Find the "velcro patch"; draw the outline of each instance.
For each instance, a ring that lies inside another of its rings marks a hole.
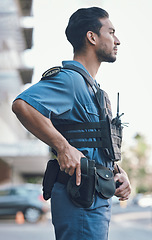
[[[57,67],[53,67],[49,69],[42,74],[42,77],[49,77],[52,76],[50,77],[54,76],[60,72],[61,68],[60,66],[55,66]]]

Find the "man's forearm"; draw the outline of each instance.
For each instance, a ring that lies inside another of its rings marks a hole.
[[[60,151],[68,145],[68,143],[64,137],[56,130],[51,122],[52,121],[44,116],[31,106],[22,100],[20,98],[13,103],[12,109],[15,114],[24,127],[34,135],[41,140],[51,147],[53,147],[57,152]]]

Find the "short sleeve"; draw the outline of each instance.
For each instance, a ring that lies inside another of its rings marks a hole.
[[[32,86],[23,92],[19,95],[18,95],[16,99],[21,99],[25,101],[37,110],[46,117],[51,119],[52,117],[56,118],[57,116],[62,115],[65,113],[70,112],[70,110],[72,110],[74,100],[73,87],[72,79],[70,77],[64,70],[63,72],[61,72],[55,76],[48,79],[42,80]]]

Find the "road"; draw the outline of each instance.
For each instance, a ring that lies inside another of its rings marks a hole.
[[[112,219],[111,222],[109,234],[109,240],[152,240],[152,212],[150,208],[145,208],[133,207],[121,208],[116,205],[113,209]],[[36,224],[31,224],[25,223],[21,225],[16,224],[14,220],[0,220],[0,239],[3,240],[32,240],[34,239],[39,240],[45,239],[46,240],[55,240],[53,227],[50,219],[48,220],[42,221]],[[70,238],[66,240],[71,240]]]
[[[133,206],[126,209],[116,207],[113,212],[111,222],[109,234],[109,240],[151,240],[152,238],[152,209],[150,208],[142,208]]]
[[[26,223],[22,225],[18,225],[13,222],[9,223],[0,223],[0,239],[3,240],[35,240],[33,239],[40,240],[44,240],[42,239],[49,240],[55,240],[53,227],[50,222],[44,222],[36,224],[28,224]]]

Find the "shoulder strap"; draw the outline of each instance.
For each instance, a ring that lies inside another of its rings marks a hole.
[[[93,80],[89,75],[89,74],[86,73],[83,69],[73,65],[66,64],[66,65],[62,68],[67,69],[73,70],[79,73],[84,77],[87,82],[92,88],[95,94],[96,94],[96,93],[98,89],[97,85],[95,84]]]
[[[73,65],[67,64],[62,68],[64,69],[68,69],[73,70],[81,74],[87,82],[91,87],[93,91],[96,98],[97,102],[99,106],[100,112],[100,120],[102,116],[102,120],[103,118],[103,114],[101,110],[103,110],[103,108],[107,108],[106,99],[108,99],[107,95],[103,90],[99,88],[100,87],[96,85],[94,81],[88,73],[83,70],[83,69]]]

